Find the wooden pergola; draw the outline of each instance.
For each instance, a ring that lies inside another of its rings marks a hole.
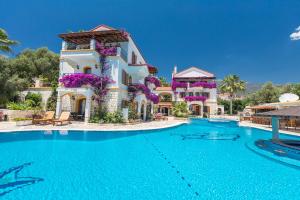
[[[106,30],[104,31],[92,31],[68,33],[59,34],[59,37],[63,39],[64,41],[77,44],[84,44],[89,43],[91,38],[101,41],[109,43],[116,42],[124,42],[128,41],[128,38],[125,33],[119,30]]]

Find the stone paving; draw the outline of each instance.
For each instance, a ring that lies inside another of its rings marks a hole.
[[[18,131],[35,130],[88,130],[109,131],[132,130],[145,130],[158,129],[171,127],[176,126],[187,123],[188,122],[187,120],[169,119],[170,120],[160,121],[142,122],[134,124],[100,124],[90,123],[86,124],[83,122],[72,122],[72,124],[59,126],[47,125],[33,125],[21,126],[17,126],[15,122],[0,122],[0,132]]]

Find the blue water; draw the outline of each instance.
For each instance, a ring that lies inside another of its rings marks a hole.
[[[267,139],[271,137],[270,132],[249,128],[238,127],[235,122],[210,122],[206,120],[192,120],[190,124],[168,129],[152,131],[114,132],[53,131],[51,132],[39,131],[12,133],[0,133],[0,199],[42,200],[47,199],[110,199],[122,199],[126,200],[143,199],[240,199],[299,199],[300,177],[300,169],[291,167],[259,155],[248,149],[244,144],[261,139]]]

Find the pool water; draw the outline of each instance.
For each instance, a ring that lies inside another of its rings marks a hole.
[[[172,128],[153,131],[104,132],[84,131],[38,131],[11,133],[0,133],[0,199],[44,200],[49,199],[105,199],[120,199],[124,200],[145,199],[249,199],[299,199],[300,177],[300,169],[283,164],[273,159],[269,159],[250,150],[245,144],[252,143],[259,139],[267,139],[271,137],[271,132],[250,128],[238,127],[235,122],[229,122],[201,120],[196,119],[187,124]]]

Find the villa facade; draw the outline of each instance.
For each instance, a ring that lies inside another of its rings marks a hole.
[[[191,67],[178,73],[175,65],[172,75],[172,80],[171,87],[160,87],[156,88],[156,94],[160,96],[160,101],[157,106],[157,111],[162,113],[166,115],[170,115],[173,104],[172,102],[186,102],[191,113],[193,115],[205,117],[212,115],[224,114],[224,107],[217,104],[217,90],[215,80],[215,75],[203,70],[196,67]]]
[[[156,87],[154,74],[158,71],[156,68],[148,64],[132,38],[127,32],[106,26],[107,25],[101,25],[89,31],[60,34],[60,38],[62,38],[62,47],[60,55],[60,71],[59,76],[60,80],[60,84],[57,90],[58,92],[56,111],[56,117],[58,117],[62,111],[68,111],[77,115],[88,122],[91,115],[96,111],[99,106],[105,107],[108,112],[122,111],[125,118],[128,116],[128,101],[134,101],[136,112],[142,119],[146,119],[147,112],[153,112],[153,103],[158,97],[152,92]]]

